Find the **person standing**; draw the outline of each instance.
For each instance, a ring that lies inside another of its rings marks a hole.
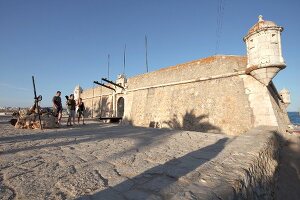
[[[53,113],[54,111],[56,118],[57,116],[57,123],[59,126],[61,121],[62,115],[62,106],[61,99],[60,95],[61,97],[61,92],[59,91],[57,91],[55,96],[54,96],[52,100],[53,106]]]
[[[74,100],[74,96],[72,93],[69,98],[68,98],[66,103],[67,105],[67,110],[69,117],[68,116],[67,126],[70,126],[68,125],[72,126],[72,120],[74,125],[75,125],[75,115],[76,101]]]
[[[80,118],[82,118],[83,125],[85,125],[84,120],[84,113],[85,107],[83,101],[82,103],[82,98],[79,98],[77,104],[77,109],[78,107],[77,111],[78,119],[78,125],[80,122]]]

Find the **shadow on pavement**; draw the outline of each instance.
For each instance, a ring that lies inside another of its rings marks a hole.
[[[84,196],[78,198],[78,200],[88,200],[92,199],[107,200],[112,200],[119,199],[117,200],[128,199],[156,199],[171,198],[172,196],[181,192],[180,190],[190,183],[186,181],[180,181],[181,178],[187,175],[191,172],[194,172],[199,175],[195,170],[197,168],[214,158],[224,149],[226,142],[229,138],[224,138],[219,140],[215,143],[195,151],[189,153],[181,157],[173,159],[163,164],[159,165],[144,172],[117,185],[111,187],[109,186],[104,190],[92,195],[88,195]],[[193,174],[189,176],[197,176]]]

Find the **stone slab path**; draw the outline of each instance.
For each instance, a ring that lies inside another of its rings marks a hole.
[[[23,130],[17,129],[6,123],[0,121],[0,199],[106,199],[164,199],[172,198],[180,188],[189,187],[196,187],[192,181],[200,175],[197,169],[202,165],[213,160],[226,146],[231,139],[229,136],[196,132],[167,130],[147,128],[138,128],[90,122],[85,126],[74,126],[70,128],[65,127],[49,130]],[[193,193],[185,193],[183,199],[193,199]]]

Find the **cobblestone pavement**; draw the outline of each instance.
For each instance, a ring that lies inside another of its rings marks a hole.
[[[6,123],[0,122],[0,199],[106,199],[166,199],[173,198],[178,199],[182,197],[176,197],[178,191],[187,187],[197,187],[193,184],[200,174],[197,170],[200,166],[214,159],[224,148],[231,138],[224,135],[195,132],[131,127],[108,124],[103,124],[91,122],[85,126],[74,126],[70,128],[65,127],[49,130],[19,130]],[[183,199],[193,199],[193,193],[185,193]]]

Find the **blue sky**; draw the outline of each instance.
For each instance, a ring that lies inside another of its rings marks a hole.
[[[89,88],[93,86],[93,81],[107,76],[107,55],[110,54],[110,79],[115,79],[117,75],[123,72],[123,48],[127,44],[126,75],[130,77],[146,72],[145,62],[144,39],[146,33],[148,38],[148,56],[149,70],[153,71],[161,68],[210,56],[216,53],[218,10],[219,0],[75,0],[0,0],[0,106],[30,106],[33,101],[33,96],[31,76],[35,76],[38,94],[43,95],[42,106],[51,106],[51,99],[57,90],[61,90],[64,95],[72,93],[75,86],[79,84],[84,88]],[[285,87],[291,91],[292,104],[287,109],[291,111],[300,109],[299,80],[300,70],[299,41],[300,29],[299,25],[300,15],[300,1],[296,0],[224,0],[224,6],[219,47],[217,54],[246,55],[246,48],[242,39],[250,28],[258,21],[258,15],[262,14],[265,20],[270,20],[283,27],[282,40],[283,55],[288,67],[279,73],[274,80],[276,86],[279,91]]]

